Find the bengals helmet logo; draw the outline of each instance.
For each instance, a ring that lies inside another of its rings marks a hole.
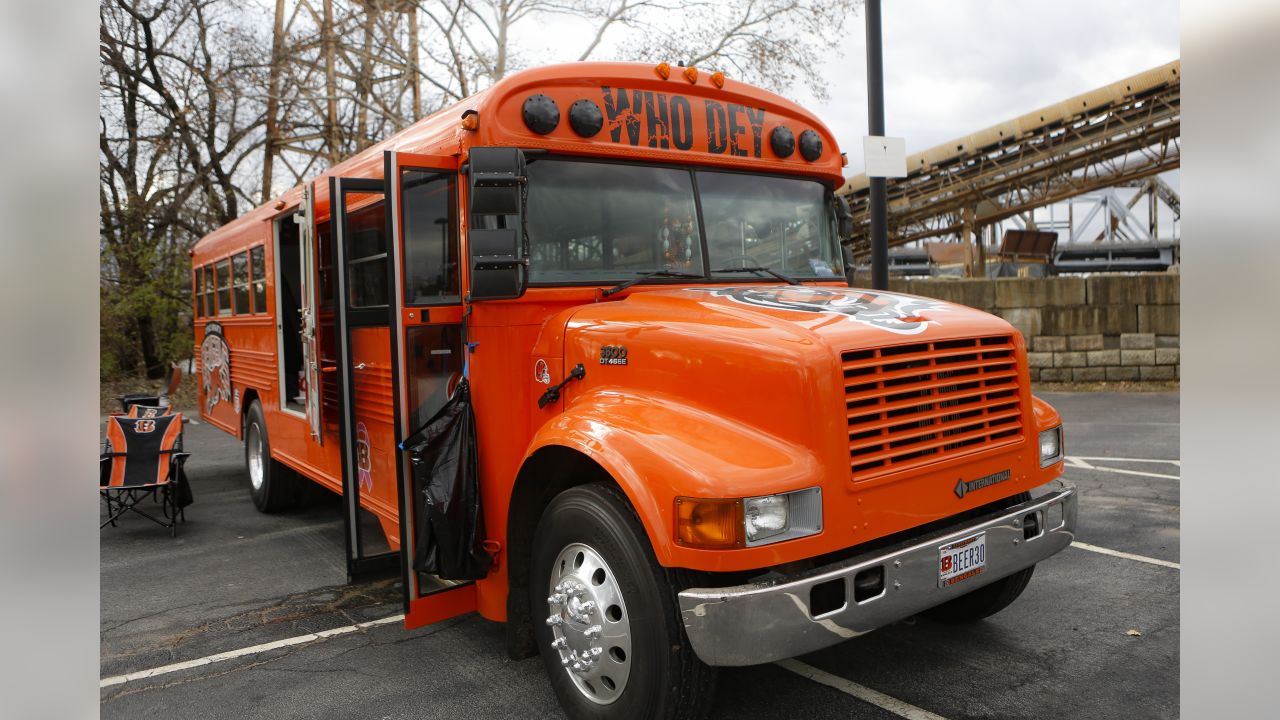
[[[220,401],[230,401],[232,397],[230,377],[230,350],[222,334],[220,325],[216,323],[208,323],[205,329],[205,337],[200,348],[202,387],[206,400],[205,412],[210,413]]]
[[[930,322],[938,322],[921,316],[920,312],[946,310],[946,304],[939,301],[876,291],[805,286],[766,287],[747,286],[718,288],[687,288],[692,291],[706,292],[715,297],[723,297],[736,303],[769,309],[841,315],[852,321],[898,334],[913,335],[924,331]]]

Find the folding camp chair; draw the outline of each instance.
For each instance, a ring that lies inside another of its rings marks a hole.
[[[101,456],[100,473],[100,493],[107,505],[108,517],[100,526],[113,525],[126,512],[135,512],[170,530],[176,537],[176,523],[180,517],[185,523],[184,507],[191,502],[191,495],[182,466],[191,453],[181,452],[180,445],[182,414],[170,414],[153,418],[110,416],[107,421],[107,446]],[[147,496],[161,501],[163,521],[137,507]]]

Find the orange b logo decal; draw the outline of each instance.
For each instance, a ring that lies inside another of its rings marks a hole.
[[[156,426],[154,419],[140,419],[135,424],[135,431],[141,433],[149,433],[154,431]]]

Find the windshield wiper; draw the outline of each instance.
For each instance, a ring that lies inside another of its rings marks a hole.
[[[606,290],[602,291],[602,297],[607,297],[627,289],[635,285],[646,281],[653,278],[665,277],[668,278],[679,278],[704,279],[704,275],[664,269],[642,273],[637,277],[623,282]]]
[[[767,267],[761,266],[744,266],[746,267],[728,268],[724,268],[712,270],[713,273],[736,272],[751,272],[757,274],[766,273],[774,277],[791,285],[800,285],[801,283],[794,279]]]

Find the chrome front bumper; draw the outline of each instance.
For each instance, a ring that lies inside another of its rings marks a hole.
[[[1078,501],[1074,488],[1064,487],[1019,505],[894,546],[780,580],[722,588],[692,588],[678,594],[682,616],[691,645],[702,660],[712,666],[741,666],[765,663],[808,653],[858,636],[913,615],[1033,565],[1068,547],[1074,539]],[[986,566],[983,573],[949,587],[939,587],[939,547],[980,532],[986,532]],[[845,605],[815,617],[810,610],[811,589],[829,581],[843,581]],[[883,590],[877,595],[856,603],[853,579],[859,572],[883,566]],[[1023,518],[1037,513],[1039,531],[1028,539]]]

